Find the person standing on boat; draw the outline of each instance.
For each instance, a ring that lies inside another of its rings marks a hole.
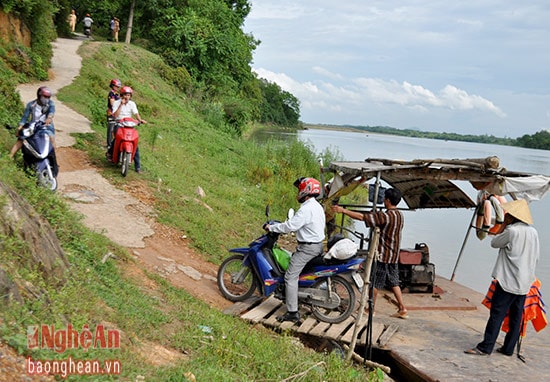
[[[487,355],[492,353],[503,322],[507,314],[509,319],[509,329],[505,337],[503,346],[497,349],[497,352],[511,356],[519,339],[526,296],[535,280],[535,270],[540,254],[538,233],[536,229],[532,226],[533,222],[527,201],[520,199],[500,205],[506,213],[501,229],[491,241],[491,247],[499,249],[498,256],[491,276],[497,281],[491,301],[490,315],[486,325],[483,341],[477,344],[473,349],[464,350],[466,354]]]
[[[287,313],[281,316],[276,317],[277,321],[281,322],[286,321],[297,322],[301,319],[298,310],[298,288],[299,276],[306,264],[314,258],[322,254],[326,220],[324,210],[320,203],[315,199],[320,195],[321,189],[320,182],[313,178],[306,178],[300,177],[293,184],[298,188],[297,199],[301,206],[294,216],[282,223],[270,224],[265,224],[263,228],[268,232],[285,233],[295,232],[298,243],[296,250],[291,257],[289,265],[284,275],[285,283],[285,298],[287,309]]]
[[[338,205],[331,206],[332,211],[336,213],[341,213],[354,219],[364,221],[368,228],[380,227],[380,239],[378,245],[378,251],[381,256],[381,261],[376,262],[376,271],[372,280],[374,288],[373,301],[373,306],[375,305],[378,289],[390,287],[398,303],[399,309],[392,317],[407,319],[408,315],[403,299],[400,285],[398,263],[402,231],[404,224],[404,217],[397,207],[402,198],[401,192],[397,189],[393,188],[385,189],[384,198],[385,211],[374,211],[366,213],[348,210]]]

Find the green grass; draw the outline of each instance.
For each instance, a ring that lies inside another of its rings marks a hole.
[[[307,349],[285,334],[279,335],[230,316],[225,315],[154,275],[130,275],[125,271],[132,260],[125,251],[101,235],[87,230],[76,213],[72,212],[60,196],[36,187],[33,180],[4,155],[0,157],[0,179],[18,191],[55,230],[71,265],[64,284],[52,283],[45,279],[37,267],[29,267],[25,256],[27,243],[13,235],[2,235],[0,263],[14,282],[40,292],[41,298],[26,297],[23,304],[3,305],[0,315],[0,337],[22,353],[31,354],[34,358],[119,359],[123,366],[122,380],[134,380],[141,375],[147,380],[182,381],[184,373],[192,373],[200,381],[273,381],[286,379],[304,381],[365,381],[368,373],[362,368],[348,364],[334,354],[317,353]],[[196,107],[200,100],[188,98],[164,81],[159,74],[162,64],[157,57],[137,47],[106,43],[86,44],[79,51],[84,58],[82,71],[73,84],[61,90],[58,95],[62,101],[92,120],[94,133],[77,135],[77,148],[88,151],[94,165],[104,168],[104,176],[115,185],[122,186],[137,179],[134,173],[122,179],[119,170],[106,164],[104,159],[105,99],[110,78],[116,78],[133,87],[141,116],[152,123],[140,128],[140,147],[145,174],[139,178],[145,180],[155,198],[159,221],[185,232],[195,247],[214,263],[219,263],[229,248],[246,244],[260,232],[266,203],[271,205],[272,217],[283,219],[289,207],[297,208],[292,181],[299,175],[318,176],[318,165],[311,149],[297,142],[283,143],[274,141],[261,145],[233,135],[230,129],[207,123],[199,111],[210,109],[206,105]],[[119,350],[76,349],[59,354],[46,350],[29,352],[26,346],[26,327],[44,323],[65,327],[69,322],[76,328],[105,322],[123,332],[122,346]],[[147,340],[186,355],[173,366],[153,366],[136,351]],[[13,136],[2,130],[0,142],[6,151],[13,142]],[[207,196],[199,202],[196,193],[197,186],[205,190]],[[100,380],[95,377],[71,377],[67,380]],[[102,261],[109,251],[117,257]],[[374,373],[370,378],[379,380]]]

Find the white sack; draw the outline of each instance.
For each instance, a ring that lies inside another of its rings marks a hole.
[[[324,259],[329,259],[334,258],[338,259],[343,260],[353,257],[356,253],[358,249],[358,245],[348,238],[344,238],[336,242],[331,248],[324,256]]]

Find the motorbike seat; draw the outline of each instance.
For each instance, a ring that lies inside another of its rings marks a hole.
[[[327,266],[343,264],[355,258],[357,255],[354,256],[350,258],[346,259],[343,260],[334,258],[328,259],[324,259],[323,255],[319,255],[314,258],[307,263],[302,272],[302,273],[309,272],[313,271],[315,267],[320,266]]]

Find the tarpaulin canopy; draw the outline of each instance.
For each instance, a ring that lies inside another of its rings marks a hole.
[[[550,177],[543,175],[510,171],[499,166],[501,161],[496,157],[468,159],[417,159],[410,161],[370,158],[364,161],[344,162],[332,162],[327,169],[335,174],[334,178],[330,184],[325,200],[331,201],[349,193],[359,186],[368,182],[373,178],[379,178],[391,186],[398,189],[402,192],[404,201],[410,209],[441,208],[471,208],[476,206],[476,202],[471,199],[454,181],[468,181],[477,190],[486,190],[491,193],[502,195],[510,194],[514,198],[523,198],[529,201],[542,199],[550,188]]]

